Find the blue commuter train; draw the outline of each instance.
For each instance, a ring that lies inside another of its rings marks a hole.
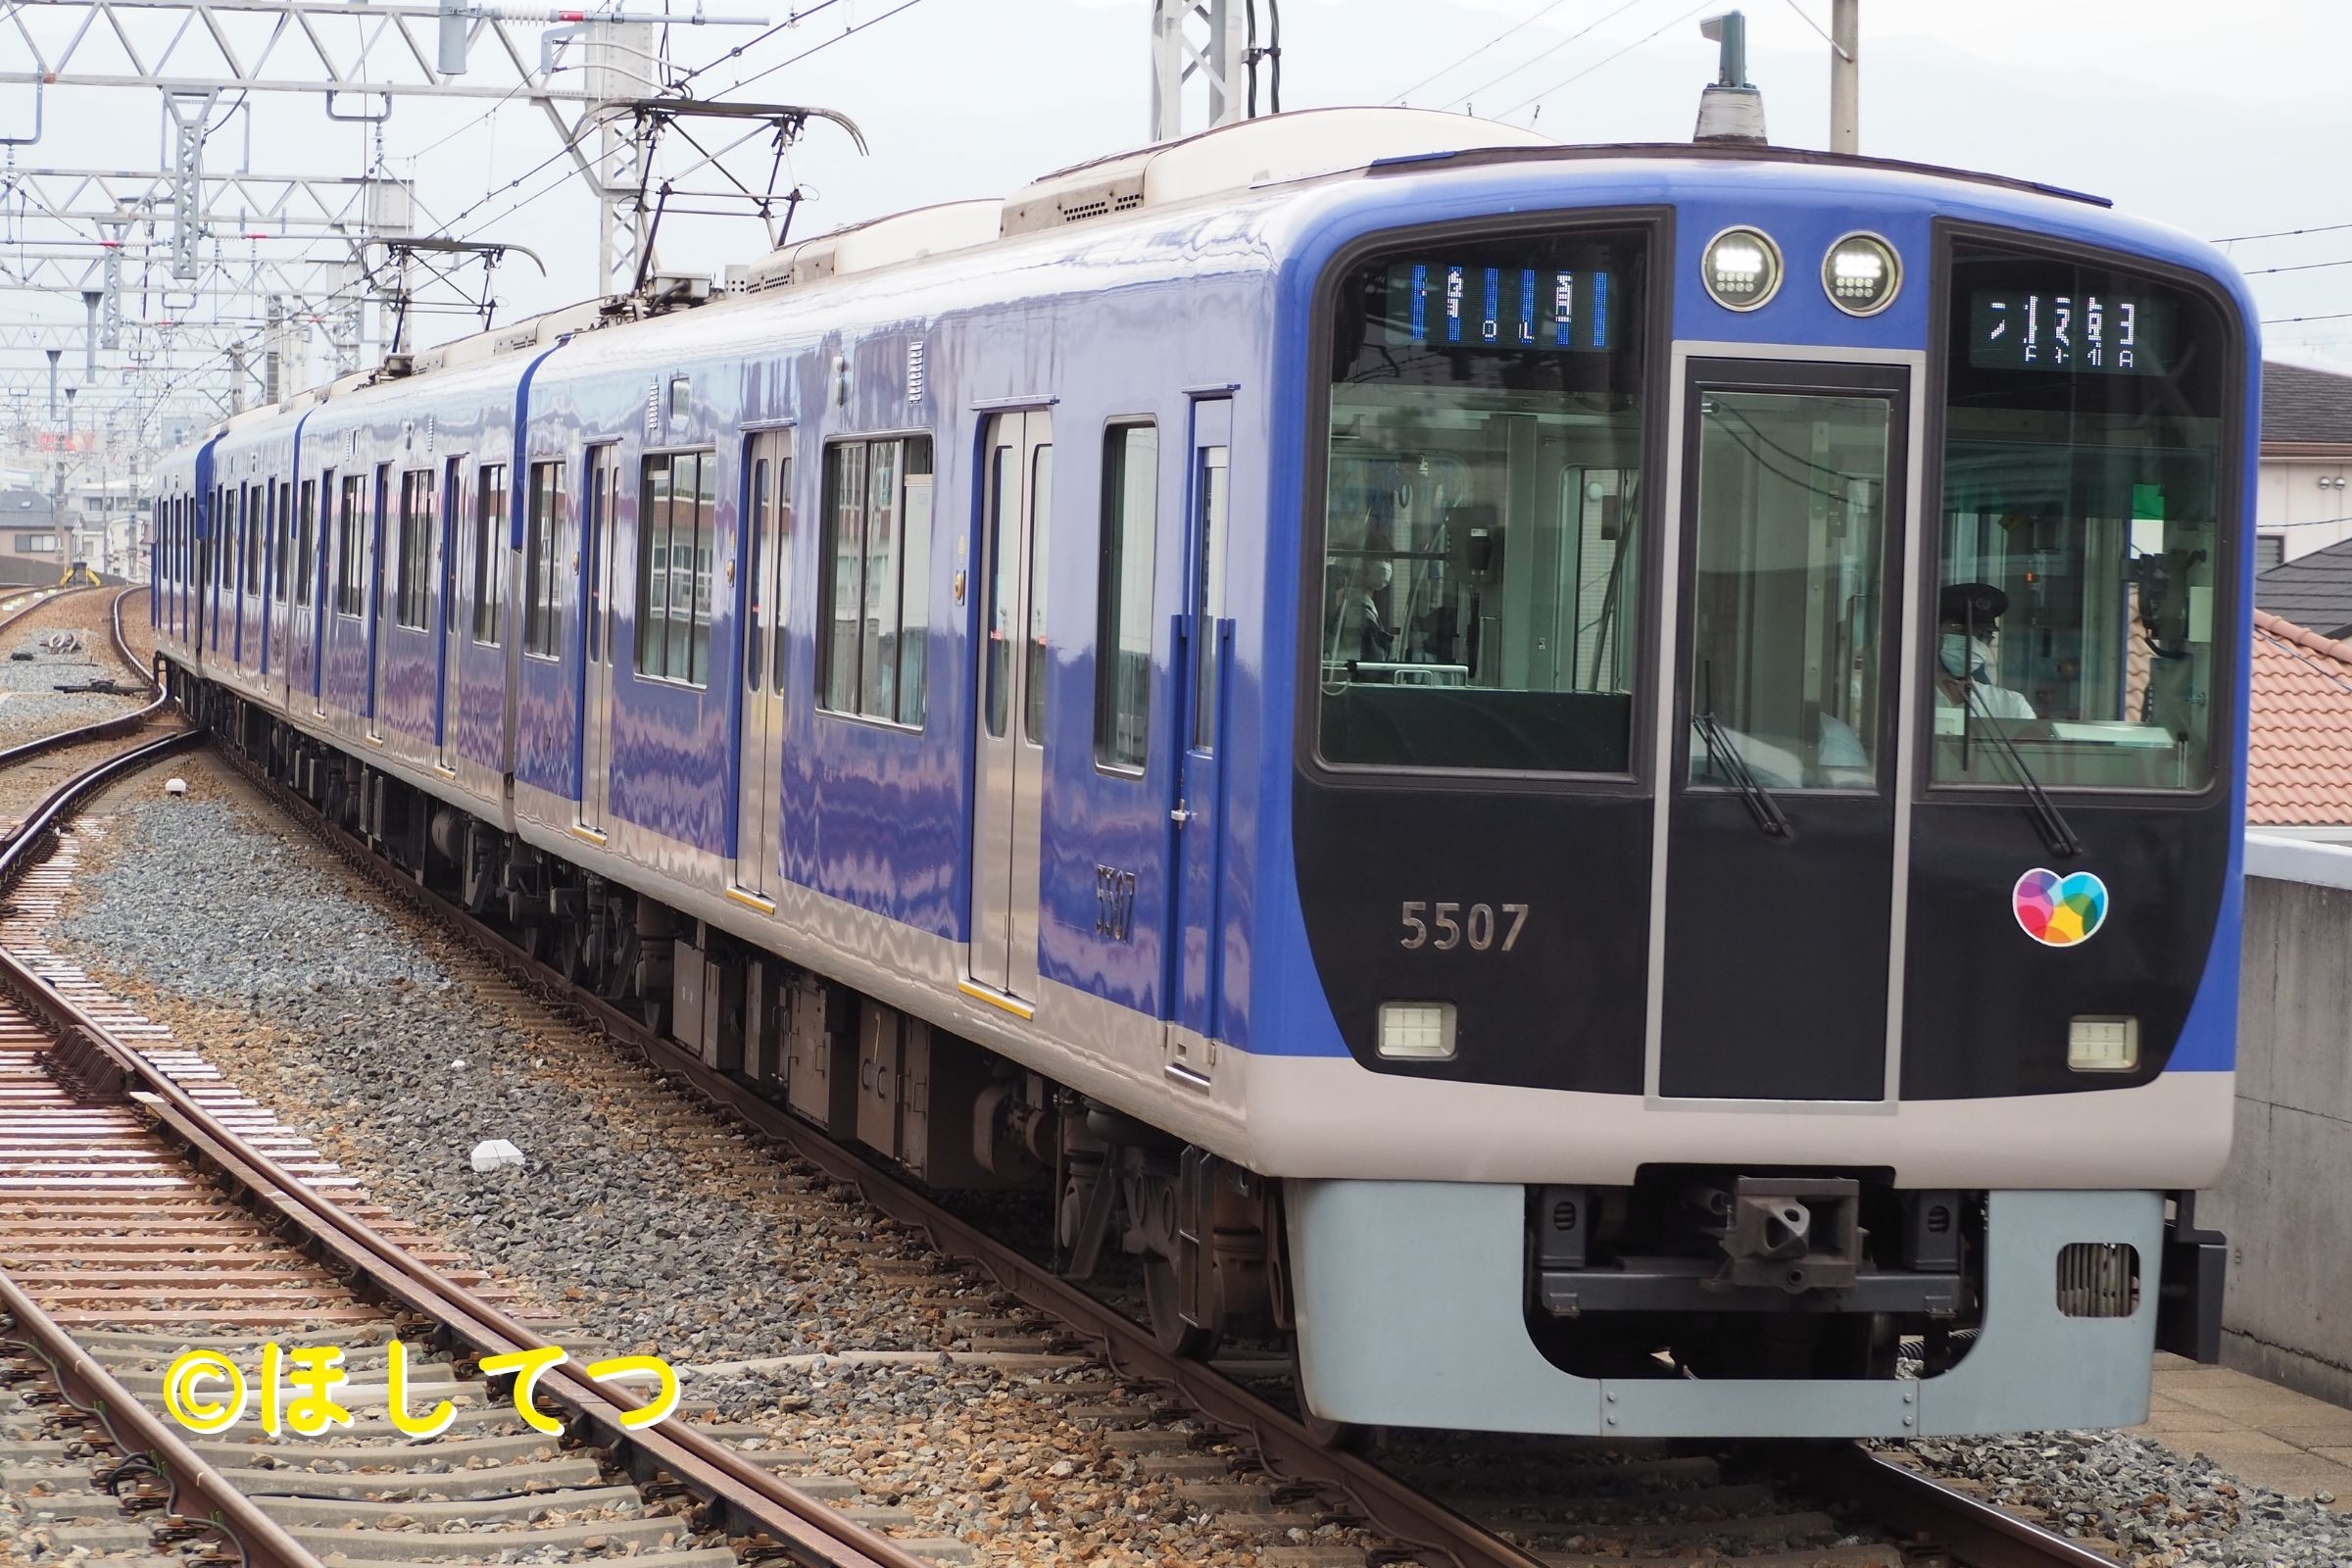
[[[1900,1435],[2130,1423],[2145,1411],[2154,1342],[2211,1346],[2222,1250],[2188,1202],[2224,1162],[2231,1119],[2257,341],[2243,283],[2212,249],[2072,193],[1988,176],[1753,146],[1570,147],[1457,116],[1342,109],[1263,119],[1057,173],[1010,197],[908,213],[779,250],[710,296],[684,279],[482,334],[231,420],[170,462],[156,501],[156,622],[185,707],[431,885],[513,923],[544,959],[933,1186],[1036,1191],[1073,1274],[1130,1254],[1166,1344],[1290,1335],[1305,1403],[1330,1422],[1631,1435]]]

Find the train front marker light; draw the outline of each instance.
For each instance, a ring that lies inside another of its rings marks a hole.
[[[1851,316],[1866,317],[1878,314],[1892,303],[1901,283],[1900,260],[1890,245],[1873,233],[1855,232],[1838,239],[1825,255],[1822,273],[1824,290],[1836,308]]]
[[[2132,1072],[2139,1065],[2139,1022],[2135,1016],[2083,1016],[2074,1017],[2070,1023],[2068,1066],[2078,1072]]]
[[[1758,309],[1776,294],[1783,277],[1783,261],[1776,243],[1759,229],[1734,226],[1718,234],[1708,243],[1701,260],[1702,280],[1711,298],[1727,309],[1742,312]]]
[[[1449,1060],[1455,1054],[1455,1009],[1453,1004],[1439,1002],[1385,1002],[1379,1009],[1378,1054],[1390,1059]]]

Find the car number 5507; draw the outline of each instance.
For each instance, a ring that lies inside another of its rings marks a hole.
[[[1429,947],[1437,951],[1450,951],[1465,945],[1477,953],[1498,948],[1504,954],[1513,950],[1529,914],[1529,906],[1510,902],[1497,906],[1476,903],[1411,901],[1401,904],[1399,947],[1408,951]]]

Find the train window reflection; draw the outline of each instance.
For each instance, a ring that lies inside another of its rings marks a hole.
[[[1335,322],[1326,503],[1319,566],[1319,752],[1327,763],[1528,772],[1628,773],[1638,643],[1643,306],[1647,238],[1637,231],[1585,231],[1421,245],[1369,260],[1342,278]]]
[[[2011,785],[2015,768],[2002,739],[2044,787],[2195,789],[2210,779],[2220,576],[2219,504],[2227,335],[2217,310],[2198,295],[2131,274],[2069,261],[1962,247],[1955,250],[1938,593],[1932,657],[1934,779],[1942,784]]]

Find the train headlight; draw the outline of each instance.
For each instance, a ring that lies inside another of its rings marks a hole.
[[[2085,1016],[2073,1017],[2070,1024],[2068,1065],[2077,1072],[2130,1072],[2136,1069],[2139,1058],[2138,1019],[2132,1016]]]
[[[1435,1060],[1452,1058],[1455,1049],[1455,1006],[1448,1002],[1391,1002],[1380,1004],[1377,1054],[1387,1058]]]
[[[1773,240],[1759,229],[1736,226],[1720,233],[1708,243],[1701,260],[1702,280],[1712,299],[1729,310],[1745,312],[1762,307],[1777,291],[1783,276],[1782,255]]]
[[[1901,282],[1899,258],[1888,243],[1873,234],[1859,232],[1846,235],[1835,243],[1824,258],[1822,277],[1825,291],[1835,307],[1851,316],[1864,317],[1878,314],[1893,302]]]

